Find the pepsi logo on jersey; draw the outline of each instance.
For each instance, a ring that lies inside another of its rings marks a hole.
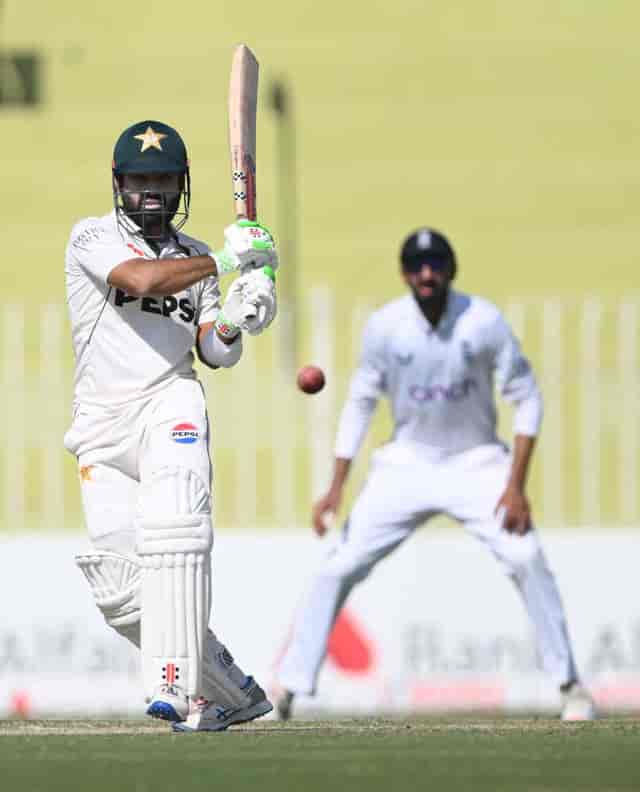
[[[171,437],[174,442],[185,445],[196,443],[199,438],[199,432],[197,426],[189,422],[183,422],[174,426],[171,432]]]
[[[160,298],[156,298],[147,296],[140,298],[133,296],[127,294],[124,290],[118,288],[115,290],[114,303],[115,307],[121,307],[125,306],[129,303],[134,303],[139,301],[140,310],[144,312],[170,318],[174,312],[179,311],[176,317],[188,324],[195,321],[196,315],[196,311],[191,301],[187,298],[178,298],[172,295]]]

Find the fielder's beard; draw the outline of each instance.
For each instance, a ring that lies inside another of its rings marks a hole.
[[[427,310],[435,310],[445,306],[448,298],[449,290],[448,285],[439,284],[432,282],[420,285],[432,287],[433,292],[428,296],[421,296],[416,288],[413,291],[414,297],[422,309]]]
[[[427,297],[421,297],[413,288],[413,295],[423,314],[432,324],[437,323],[446,309],[449,293],[449,284],[439,287],[435,284],[428,284],[438,289],[434,293]]]

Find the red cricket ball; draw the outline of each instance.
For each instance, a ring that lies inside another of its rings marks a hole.
[[[323,371],[319,367],[311,365],[306,365],[299,369],[297,376],[297,385],[300,390],[308,394],[313,394],[319,392],[325,386],[325,376]]]

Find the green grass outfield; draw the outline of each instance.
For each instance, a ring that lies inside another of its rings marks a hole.
[[[58,721],[6,722],[0,724],[0,763],[3,788],[12,792],[103,791],[199,790],[223,788],[232,792],[259,788],[262,792],[348,790],[396,792],[403,790],[459,790],[571,792],[575,790],[605,792],[640,789],[640,721],[618,718],[583,724],[564,724],[556,720],[475,717],[386,721],[378,719],[281,723],[271,722],[237,728],[227,733],[189,736],[168,734],[166,727],[123,721]]]

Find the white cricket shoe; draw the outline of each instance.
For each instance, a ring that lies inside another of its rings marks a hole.
[[[179,686],[164,684],[155,688],[149,705],[145,713],[154,718],[174,722],[182,721],[188,716],[189,710],[189,699]]]
[[[587,721],[591,721],[597,719],[597,714],[593,698],[584,686],[578,682],[574,682],[567,690],[562,693],[563,697],[563,705],[561,713],[561,720],[570,722]]]
[[[226,730],[230,725],[244,723],[265,715],[273,710],[273,706],[266,696],[265,692],[255,681],[252,677],[248,677],[247,682],[243,688],[249,700],[245,706],[236,708],[224,708],[201,698],[192,703],[189,714],[183,722],[173,722],[173,731],[182,733],[203,731],[212,732]]]

